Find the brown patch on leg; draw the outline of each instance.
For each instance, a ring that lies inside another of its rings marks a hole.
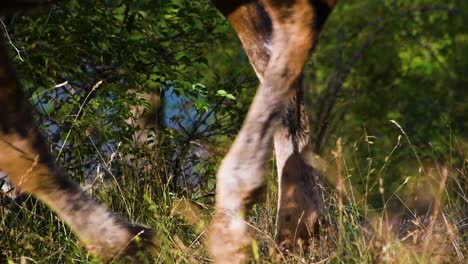
[[[291,250],[299,243],[307,243],[315,231],[320,209],[320,196],[319,188],[316,182],[318,175],[317,171],[307,164],[299,153],[294,153],[289,157],[284,166],[282,174],[277,217],[277,240],[284,249]]]

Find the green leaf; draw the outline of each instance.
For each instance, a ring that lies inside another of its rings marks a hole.
[[[224,90],[218,90],[217,93],[218,96],[225,97],[232,100],[236,100],[235,96],[234,95],[229,93]]]

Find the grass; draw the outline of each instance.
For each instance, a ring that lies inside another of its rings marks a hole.
[[[468,222],[467,163],[463,151],[459,149],[461,163],[450,160],[445,166],[437,162],[425,163],[421,160],[406,134],[401,135],[390,153],[384,157],[368,157],[362,161],[359,151],[338,141],[330,159],[317,165],[324,171],[323,202],[323,214],[319,236],[313,239],[308,246],[287,255],[278,254],[274,240],[274,229],[276,209],[276,183],[274,166],[268,165],[267,194],[264,201],[254,206],[249,219],[257,235],[257,240],[252,246],[252,262],[259,263],[281,262],[286,263],[466,263],[468,256]],[[211,261],[204,247],[204,235],[213,210],[211,196],[188,193],[186,198],[171,193],[167,181],[167,168],[148,166],[139,169],[129,165],[123,158],[120,162],[122,177],[112,178],[104,184],[98,184],[88,190],[97,199],[133,221],[145,224],[157,230],[159,239],[159,252],[153,263],[207,263]],[[62,222],[41,203],[29,197],[20,205],[7,198],[2,197],[0,207],[0,263],[99,263],[99,259],[86,253],[66,225]],[[392,158],[404,142],[414,150],[415,176],[409,175],[390,190],[386,189],[385,175],[392,171]],[[147,152],[143,160],[148,164],[162,164],[160,156]],[[370,160],[382,159],[379,166]],[[361,178],[361,184],[356,184],[354,178]],[[458,149],[464,148],[457,144]]]

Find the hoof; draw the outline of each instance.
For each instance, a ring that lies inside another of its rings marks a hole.
[[[242,214],[233,215],[229,215],[223,212],[217,212],[211,225],[210,225],[208,237],[208,246],[210,254],[213,256],[215,263],[245,263],[248,256],[247,252],[248,252],[252,242],[251,234],[248,229],[248,226]]]

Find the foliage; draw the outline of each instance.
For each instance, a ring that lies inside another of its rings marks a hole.
[[[22,84],[36,108],[39,123],[61,165],[96,198],[132,220],[154,227],[159,232],[161,252],[155,262],[209,262],[201,238],[212,208],[216,168],[241,124],[258,83],[235,34],[209,1],[167,0],[78,1],[70,0],[35,14],[20,14],[4,20],[10,37],[20,53],[11,48]],[[348,185],[346,194],[335,191],[336,180],[329,180],[325,193],[323,240],[312,243],[310,252],[285,258],[274,254],[274,221],[276,197],[276,180],[269,176],[266,202],[253,208],[252,222],[261,232],[254,256],[261,256],[265,261],[346,263],[382,261],[396,263],[432,260],[438,262],[460,261],[460,255],[467,257],[466,221],[468,185],[466,166],[468,115],[468,62],[468,5],[466,1],[402,0],[367,1],[339,1],[322,34],[317,48],[306,70],[306,97],[310,114],[311,138],[315,150],[332,165],[340,162],[342,170],[330,170],[345,179]],[[42,205],[29,197],[23,205],[0,206],[1,223],[0,258],[14,262],[30,259],[41,263],[98,262],[94,257],[86,255],[69,229]],[[194,226],[176,212],[174,204],[183,196],[188,197],[202,216]],[[398,216],[418,223],[405,233],[409,238],[392,236],[385,226]],[[446,220],[444,229],[429,232],[423,216],[433,214],[435,201],[439,201],[441,214]],[[134,113],[137,108],[152,113],[149,124],[132,125],[129,120],[142,118]],[[443,245],[436,244],[421,248],[417,241],[442,235]],[[154,94],[160,99],[156,104],[145,100],[145,94]],[[343,152],[336,151],[338,138],[343,140]],[[272,176],[277,172],[269,163],[268,174]],[[369,241],[368,231],[376,235]]]
[[[327,155],[334,146],[336,139],[340,136],[349,148],[364,149],[359,159],[370,168],[371,163],[380,166],[387,161],[387,155],[394,148],[398,135],[402,134],[401,128],[389,121],[394,120],[411,137],[411,141],[418,149],[419,164],[409,157],[415,152],[406,141],[399,142],[397,153],[391,157],[393,169],[384,172],[385,185],[392,190],[408,175],[417,176],[422,165],[432,161],[463,163],[464,156],[458,156],[460,149],[454,149],[447,138],[458,138],[461,142],[462,152],[466,152],[467,107],[468,93],[463,58],[467,56],[468,44],[466,40],[467,5],[455,0],[441,6],[437,1],[383,1],[374,2],[349,1],[339,4],[322,35],[319,45],[311,63],[313,67],[306,76],[310,76],[309,99],[311,114],[312,137],[318,152]],[[361,174],[354,177],[356,183],[362,182]],[[375,173],[371,178],[376,179]]]

